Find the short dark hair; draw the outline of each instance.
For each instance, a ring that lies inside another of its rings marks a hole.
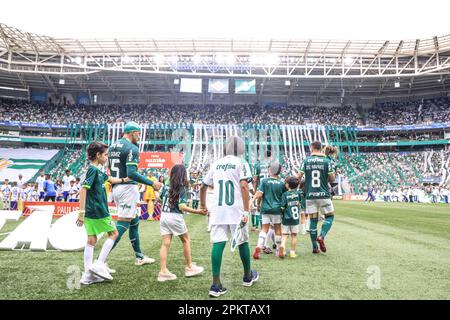
[[[101,153],[105,152],[108,148],[108,146],[102,142],[94,141],[87,147],[86,153],[87,152],[88,159],[91,161],[95,160],[97,157],[97,153]]]
[[[299,179],[295,177],[291,176],[293,177],[288,177],[285,181],[288,185],[290,189],[296,189],[299,185]]]
[[[315,150],[321,151],[322,147],[322,145],[320,141],[315,141],[311,143],[311,148]]]
[[[65,171],[66,173],[71,171],[69,170],[71,169],[66,169]]]

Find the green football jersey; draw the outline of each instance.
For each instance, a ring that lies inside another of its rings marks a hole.
[[[283,193],[281,203],[281,207],[284,211],[283,210],[282,223],[284,225],[298,225],[299,221],[301,202],[301,195],[299,191],[294,190]]]
[[[339,166],[339,163],[337,159],[333,157],[327,156],[327,157],[330,161],[332,165],[333,170],[336,171],[336,170]]]
[[[261,179],[268,178],[269,176],[269,172],[270,162],[268,163],[263,163],[257,162],[254,167],[254,176],[258,176],[260,180]]]
[[[90,164],[86,173],[81,186],[87,189],[86,201],[85,210],[85,217],[92,219],[99,219],[104,218],[110,216],[108,208],[108,204],[107,199],[104,183],[108,180],[108,176],[102,172],[96,167]]]
[[[160,193],[160,198],[162,203],[161,205],[162,211],[167,212],[169,211],[168,202],[168,198],[169,192],[168,194],[169,188],[167,185],[165,185],[161,188]]]
[[[303,160],[302,165],[299,171],[304,174],[305,180],[305,199],[329,199],[331,196],[328,186],[328,176],[334,173],[333,165],[328,157],[312,155]]]
[[[161,192],[162,206],[162,211],[165,212],[169,212],[174,213],[183,214],[183,211],[178,207],[182,204],[187,204],[188,202],[188,194],[185,189],[186,188],[182,188],[180,191],[179,199],[175,207],[170,207],[169,202],[169,187],[165,186],[164,186]]]
[[[287,190],[283,181],[271,177],[263,179],[262,180],[258,187],[258,191],[262,192],[263,194],[261,209],[261,214],[272,214],[281,215],[281,202],[282,194],[287,191]]]
[[[123,138],[118,140],[110,146],[109,150],[108,159],[110,171],[112,176],[116,178],[127,178],[127,165],[133,165],[138,166],[139,162],[139,151],[138,147],[125,138]],[[123,184],[137,184],[137,181],[130,181]]]

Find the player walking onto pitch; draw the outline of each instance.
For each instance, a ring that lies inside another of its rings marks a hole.
[[[117,224],[118,236],[114,244],[113,249],[117,246],[123,234],[129,229],[129,237],[136,257],[135,264],[138,265],[150,264],[154,262],[154,259],[144,256],[140,248],[139,229],[139,220],[137,206],[140,196],[137,183],[140,183],[151,186],[156,190],[160,189],[161,184],[150,180],[144,176],[138,173],[139,151],[137,144],[140,138],[141,127],[136,122],[128,122],[124,128],[124,135],[110,147],[108,161],[111,176],[122,180],[120,184],[113,185],[112,194],[113,200],[117,207],[117,211],[118,219]],[[128,177],[130,181],[124,181]]]
[[[84,254],[84,266],[85,270],[79,283],[87,285],[89,284],[113,279],[106,267],[105,262],[112,248],[117,237],[118,233],[109,213],[104,183],[108,181],[113,184],[121,182],[122,179],[113,178],[108,176],[98,169],[98,165],[104,165],[107,161],[107,145],[99,142],[92,142],[87,149],[87,155],[91,163],[86,173],[80,193],[80,211],[77,224],[80,228],[84,223],[88,237],[88,241],[85,247]],[[104,232],[108,233],[108,238],[104,243],[97,262],[93,264],[93,258],[94,248],[97,242],[97,236]]]
[[[326,252],[326,248],[324,239],[331,227],[334,220],[334,210],[328,185],[328,182],[334,182],[335,178],[333,167],[330,161],[321,151],[322,146],[318,140],[310,144],[311,151],[311,155],[303,160],[302,166],[299,171],[298,178],[301,180],[305,175],[305,186],[306,212],[310,217],[310,235],[314,253]],[[317,228],[319,213],[325,216],[320,235],[317,238]],[[319,251],[317,243],[321,246]]]
[[[275,237],[275,242],[277,249],[277,254],[279,257],[279,249],[281,242],[282,235],[281,228],[281,202],[282,194],[287,191],[287,190],[283,182],[278,178],[282,168],[280,164],[276,162],[271,164],[269,168],[269,177],[262,180],[255,197],[255,200],[261,209],[262,223],[262,228],[258,238],[258,242],[253,254],[253,259],[259,259],[261,254],[262,246],[264,245],[271,223],[274,227]]]
[[[282,240],[279,253],[281,258],[283,258],[285,254],[286,242],[290,234],[291,238],[290,258],[296,258],[297,235],[299,232],[299,219],[301,207],[301,194],[297,189],[299,185],[299,180],[294,177],[289,177],[286,181],[287,192],[283,193],[281,202],[282,220]]]
[[[255,270],[251,269],[250,251],[248,241],[248,233],[247,224],[249,217],[249,189],[248,184],[252,179],[248,162],[238,157],[243,155],[245,150],[244,142],[240,137],[232,136],[227,139],[224,152],[226,156],[214,162],[211,166],[211,168],[203,180],[203,185],[200,192],[200,209],[206,209],[206,194],[209,186],[213,186],[214,194],[209,208],[211,229],[210,234],[212,244],[211,259],[212,267],[213,283],[209,291],[210,296],[215,297],[225,294],[228,290],[221,284],[220,274],[223,252],[228,239],[235,234],[236,228],[242,226],[245,240],[238,242],[239,252],[244,269],[243,286],[252,286],[259,278],[259,273]]]
[[[167,258],[170,246],[173,236],[179,236],[183,246],[183,250],[186,262],[185,273],[185,277],[192,277],[203,272],[205,268],[195,265],[192,261],[191,254],[190,239],[186,225],[183,216],[183,212],[206,215],[208,210],[195,209],[187,207],[187,190],[189,183],[185,166],[180,164],[173,167],[170,174],[170,188],[167,195],[163,200],[163,207],[160,222],[160,232],[162,236],[162,243],[160,251],[160,258],[161,268],[157,278],[158,281],[164,281],[177,279],[176,275],[170,272],[167,268]]]

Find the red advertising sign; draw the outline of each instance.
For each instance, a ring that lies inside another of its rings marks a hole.
[[[182,164],[182,154],[178,152],[140,152],[140,158],[139,169],[158,168],[162,168],[171,169],[174,165],[178,164]]]
[[[79,206],[80,206],[79,202],[24,202],[23,207],[23,216],[28,216],[34,211],[37,206],[43,206],[47,207],[50,206],[54,206],[54,210],[53,215],[59,217],[67,214],[73,211],[79,210]],[[109,209],[114,218],[115,210],[115,205],[112,203],[108,203]]]

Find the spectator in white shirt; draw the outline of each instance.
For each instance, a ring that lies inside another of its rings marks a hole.
[[[75,178],[72,174],[71,176],[71,172],[68,168],[65,172],[65,176],[62,178],[63,186],[63,197],[65,202],[67,202],[69,198],[69,194],[71,189],[71,181],[74,181],[75,179]]]
[[[39,200],[44,200],[45,196],[44,186],[44,182],[46,181],[45,177],[44,172],[43,170],[40,171],[40,175],[36,180],[36,181],[38,188],[39,196]]]

